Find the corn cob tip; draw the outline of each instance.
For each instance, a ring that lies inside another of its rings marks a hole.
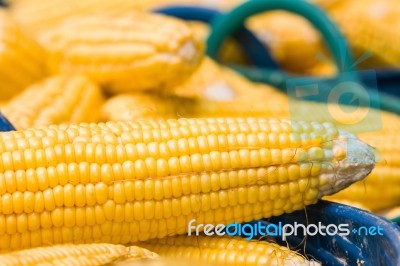
[[[332,165],[323,169],[321,173],[321,180],[326,180],[319,190],[319,197],[333,194],[347,187],[352,184],[365,178],[371,172],[375,165],[375,158],[373,148],[359,139],[355,136],[345,131],[341,130],[339,132],[339,137],[333,141],[332,157],[333,155]]]

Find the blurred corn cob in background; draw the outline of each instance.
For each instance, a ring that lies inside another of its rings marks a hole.
[[[156,14],[133,12],[129,12],[122,15],[97,15],[82,17],[75,17],[41,36],[41,42],[48,52],[48,66],[52,73],[66,72],[86,74],[95,81],[99,82],[107,91],[112,93],[166,88],[178,83],[193,71],[194,71],[201,59],[203,50],[203,43],[198,41],[188,26],[183,22],[174,18]]]
[[[88,243],[99,242],[123,244],[185,233],[188,229],[188,221],[196,219],[198,223],[238,223],[279,215],[301,209],[322,197],[336,192],[365,177],[374,167],[374,156],[370,147],[328,123],[304,122],[257,118],[211,118],[207,119],[151,120],[129,122],[113,122],[94,124],[74,124],[33,128],[23,131],[0,132],[0,247],[2,251],[62,243]]]
[[[283,11],[273,11],[254,16],[249,19],[246,24],[268,48],[274,58],[284,70],[300,74],[315,75],[330,75],[336,72],[335,67],[323,59],[329,57],[320,34],[306,19],[294,14]]]
[[[400,66],[400,48],[398,44],[400,43],[400,2],[396,0],[366,0],[362,1],[354,0],[337,0],[325,6],[325,9],[331,17],[337,24],[348,40],[351,48],[356,56],[359,57],[366,53],[370,53],[371,57],[362,62],[361,67],[377,67]]]
[[[32,85],[9,101],[4,104],[1,110],[6,117],[17,129],[24,129],[32,127],[44,126],[63,123],[94,122],[98,121],[99,117],[99,108],[102,106],[103,98],[101,90],[95,83],[83,76],[62,74],[54,77],[50,77]]]
[[[222,236],[207,236],[203,235],[197,236],[190,236],[184,235],[182,236],[168,237],[161,239],[151,240],[147,242],[136,244],[142,247],[152,250],[162,256],[169,258],[177,259],[184,258],[191,262],[201,262],[219,265],[233,266],[240,265],[280,265],[313,266],[322,265],[315,261],[310,261],[287,248],[276,244],[264,241],[257,241],[253,240],[249,241],[240,237]]]
[[[400,221],[400,205],[397,206],[383,211],[382,210],[379,214],[387,218],[388,219],[397,219],[398,224]]]
[[[192,5],[196,5],[208,7],[214,7],[220,9],[227,9],[232,7],[239,3],[243,2],[243,0],[224,0],[220,1],[200,0],[115,0],[111,1],[107,0],[70,0],[66,2],[62,0],[39,0],[35,1],[27,0],[9,0],[14,17],[25,27],[35,33],[47,30],[53,27],[66,19],[77,15],[82,16],[97,14],[106,14],[104,13],[119,15],[131,11],[138,10],[142,11],[177,4]]]
[[[47,247],[43,247],[17,251],[5,254],[0,254],[0,261],[2,266],[39,265],[45,265],[49,266],[66,265],[91,266],[112,265],[116,262],[121,261],[137,261],[158,258],[158,255],[145,249],[135,246],[127,246],[102,243],[98,244],[63,245]]]
[[[40,46],[26,34],[10,16],[6,10],[0,9],[0,73],[1,77],[0,88],[0,101],[4,101],[8,100],[19,93],[26,87],[44,76],[44,64],[43,60],[44,52]]]

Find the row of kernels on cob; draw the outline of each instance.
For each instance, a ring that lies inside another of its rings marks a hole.
[[[72,242],[77,243],[100,242],[127,243],[186,233],[188,221],[195,219],[202,223],[223,223],[244,222],[299,210],[322,197],[333,193],[366,176],[374,167],[374,157],[372,151],[367,145],[357,141],[352,142],[351,136],[337,130],[333,125],[324,123],[298,123],[282,120],[228,118],[210,119],[149,120],[130,122],[112,122],[96,124],[66,125],[30,129],[23,131],[7,132],[0,134],[1,160],[0,189],[1,193],[0,246],[3,251],[37,246]]]
[[[0,256],[0,262],[5,266],[34,266],[66,265],[87,266],[99,266],[103,265],[118,266],[138,266],[142,265],[155,266],[188,265],[218,265],[223,264],[229,266],[252,265],[289,265],[287,264],[314,266],[321,265],[317,262],[303,257],[285,247],[264,241],[249,241],[236,237],[209,237],[201,236],[197,237],[180,236],[171,237],[146,243],[138,243],[134,246],[128,246],[100,243],[94,244],[58,245],[50,247],[43,247],[11,252]],[[157,250],[161,256],[142,247],[148,247],[152,250]]]
[[[48,247],[43,247],[18,251],[0,255],[0,261],[3,266],[26,266],[75,265],[79,266],[112,265],[117,265],[123,262],[132,262],[136,261],[157,259],[158,255],[143,248],[135,246],[130,246],[116,245],[104,243],[95,244],[63,245]]]

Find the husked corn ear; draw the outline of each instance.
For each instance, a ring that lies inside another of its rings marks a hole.
[[[27,86],[44,76],[44,50],[24,32],[21,29],[4,9],[0,9],[0,74],[1,78],[0,87],[0,101],[4,101],[9,99],[21,92]]]
[[[186,79],[178,85],[171,88],[171,92],[179,96],[193,98],[222,100],[231,99],[235,98],[235,91],[233,86],[228,81],[224,76],[222,69],[218,64],[208,57],[204,57],[201,61],[199,67]]]
[[[30,266],[70,265],[83,266],[109,265],[118,260],[133,259],[138,260],[158,258],[158,255],[143,248],[132,246],[128,247],[121,245],[117,245],[102,243],[97,244],[64,245],[62,245],[47,247],[42,247],[18,251],[0,255],[0,261],[2,266],[21,266],[19,265]]]
[[[186,266],[190,264],[192,266],[215,266],[214,262],[209,264],[204,263],[189,261],[181,258],[177,259],[173,259],[161,257],[157,259],[146,260],[134,261],[132,262],[128,261],[124,261],[113,263],[112,266]]]
[[[184,111],[188,107],[186,103],[193,102],[196,100],[180,98],[172,96],[165,96],[153,93],[132,93],[128,94],[119,94],[108,99],[103,105],[101,109],[101,121],[133,121],[139,119],[157,119],[178,118],[179,114],[176,109],[182,109],[182,106],[177,106],[183,103],[185,104]]]
[[[191,98],[196,98],[220,101],[226,101],[240,99],[248,99],[253,101],[262,97],[267,100],[270,97],[274,97],[274,101],[271,101],[267,104],[271,104],[270,109],[275,107],[282,106],[287,109],[288,103],[287,96],[283,93],[268,85],[254,83],[248,80],[236,72],[221,66],[211,59],[207,57],[204,57],[199,66],[190,77],[170,90],[174,94],[184,97]],[[282,100],[287,104],[280,104]]]
[[[387,218],[388,219],[395,219],[399,220],[400,214],[400,205],[397,206],[387,210],[385,210],[379,213],[381,215]]]
[[[258,241],[252,240],[248,242],[245,238],[225,236],[221,237],[215,236],[184,236],[167,237],[162,239],[159,239],[137,244],[143,247],[153,250],[162,256],[179,259],[184,258],[192,262],[214,263],[216,265],[236,266],[243,265],[305,265],[309,266],[314,265],[321,265],[317,262],[313,261],[309,261],[287,248],[276,244],[264,241]]]
[[[211,118],[207,119],[149,120],[130,122],[112,122],[95,124],[63,125],[0,133],[0,249],[4,250],[62,243],[87,243],[98,242],[125,243],[141,241],[187,232],[187,222],[195,218],[200,223],[222,223],[243,222],[301,209],[306,205],[315,203],[320,197],[333,193],[366,176],[374,166],[373,154],[369,146],[357,141],[350,134],[338,130],[331,124],[310,123],[258,118]]]
[[[30,127],[45,126],[54,124],[86,122],[97,122],[99,115],[99,109],[102,104],[103,100],[101,89],[94,83],[85,77],[80,75],[63,75],[65,74],[51,77],[34,84],[2,106],[1,110],[10,122],[18,129],[25,129]]]
[[[196,118],[197,117],[219,117],[250,116],[267,117],[278,116],[278,111],[272,111],[262,102],[244,101],[240,100],[226,101],[218,101],[203,99],[196,99],[165,94],[145,93],[133,93],[129,94],[119,94],[107,100],[101,109],[101,121],[133,121],[137,119],[162,119],[186,117]]]
[[[349,187],[333,195],[325,198],[329,200],[345,200],[357,202],[365,206],[372,211],[380,211],[400,204],[400,177],[399,179],[400,169],[399,165],[395,167],[385,166],[377,166],[365,180],[353,184]]]
[[[371,210],[365,205],[358,200],[358,199],[355,201],[343,199],[339,199],[333,198],[335,199],[330,198],[329,200],[342,204],[346,205],[360,209],[365,210],[371,212]]]
[[[36,33],[50,29],[56,25],[67,19],[77,15],[81,16],[85,16],[93,14],[102,14],[106,13],[118,15],[126,13],[127,11],[140,10],[142,11],[171,5],[182,4],[188,5],[189,4],[225,9],[230,8],[244,0],[203,1],[205,0],[115,0],[111,1],[107,0],[69,0],[67,5],[64,0],[37,0],[33,2],[30,0],[9,0],[14,17],[25,27]]]
[[[197,66],[202,56],[203,44],[197,41],[189,27],[183,21],[158,14],[132,12],[119,15],[95,15],[83,17],[75,17],[66,21],[59,26],[43,35],[41,39],[44,46],[49,51],[48,62],[50,70],[54,73],[63,72],[84,73],[102,85],[108,92],[117,93],[139,90],[162,89],[173,86],[178,83],[193,71]]]
[[[317,65],[322,65],[326,66],[327,74],[334,74],[337,69],[318,59],[318,54],[323,54],[328,57],[327,53],[323,44],[323,40],[318,32],[306,19],[294,14],[284,11],[273,11],[264,13],[254,16],[249,19],[247,24],[249,29],[256,34],[259,39],[266,45],[275,59],[285,70],[298,73],[307,74]]]
[[[400,18],[400,5],[398,1],[386,0],[366,0],[361,2],[353,0],[348,0],[344,1],[340,1],[335,5],[328,7],[328,11],[332,18],[337,24],[347,39],[353,51],[356,56],[362,56],[365,52],[372,55],[360,65],[364,66],[398,66],[400,63],[400,48],[396,44],[400,42]]]

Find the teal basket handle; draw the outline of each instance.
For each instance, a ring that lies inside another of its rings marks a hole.
[[[321,34],[335,62],[340,73],[346,73],[346,80],[362,84],[360,76],[354,69],[354,64],[352,55],[346,40],[335,25],[323,11],[319,8],[310,3],[300,0],[250,0],[235,8],[231,11],[222,15],[214,20],[211,26],[211,32],[207,41],[207,54],[212,58],[218,61],[218,52],[224,40],[230,36],[243,26],[245,20],[249,17],[262,12],[277,10],[284,10],[301,16],[308,20]],[[287,80],[300,77],[291,75],[279,70],[242,66],[230,66],[234,69],[253,81],[266,83],[274,86],[282,91],[287,92]],[[367,97],[364,92],[351,91],[360,101],[370,103],[369,107],[388,111],[400,114],[400,99],[375,90],[368,90]],[[302,82],[312,84],[312,83],[319,84],[323,93],[320,97],[316,96],[312,101],[326,102],[326,96],[337,81],[337,76],[329,79],[321,77],[302,77]],[[345,104],[353,104],[351,103],[342,103]]]
[[[351,71],[353,60],[346,41],[334,24],[322,10],[315,6],[307,2],[299,0],[251,0],[237,7],[230,12],[220,16],[212,24],[212,30],[207,41],[207,54],[213,58],[218,60],[217,55],[224,40],[236,32],[244,23],[247,18],[256,14],[263,12],[277,10],[283,10],[300,15],[308,20],[322,35],[334,59],[339,71],[344,72]]]

